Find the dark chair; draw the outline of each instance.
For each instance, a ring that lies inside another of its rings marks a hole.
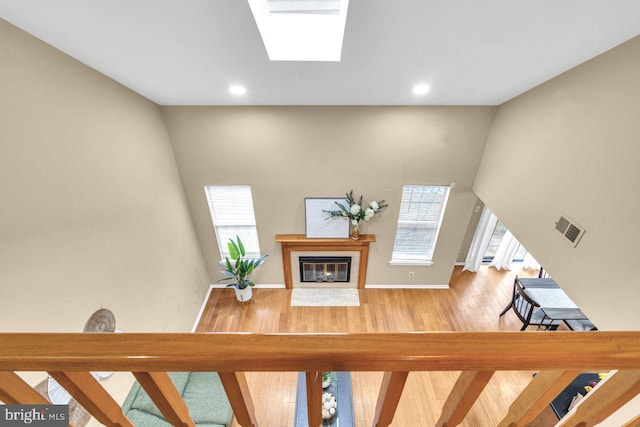
[[[513,308],[516,315],[523,323],[521,331],[524,331],[529,325],[538,326],[538,329],[542,328],[546,329],[555,330],[559,327],[560,321],[550,319],[545,316],[538,303],[529,297],[521,283],[516,280],[514,287],[514,291]]]
[[[516,295],[516,286],[518,282],[518,276],[516,275],[513,286],[512,296],[510,301],[500,314],[499,317],[503,316],[506,312],[514,306]]]
[[[524,288],[560,288],[555,281],[549,277],[540,278],[520,278],[516,275],[514,281],[513,288],[512,297],[508,305],[502,311],[499,316],[504,315],[510,308],[514,307],[514,304],[516,296],[516,289],[518,284]]]

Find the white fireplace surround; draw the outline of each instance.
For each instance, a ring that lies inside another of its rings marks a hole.
[[[291,251],[290,260],[291,267],[292,285],[293,288],[357,288],[358,280],[358,274],[360,266],[360,253],[357,251]],[[346,282],[302,282],[300,276],[299,257],[314,257],[351,257],[350,281]]]
[[[285,283],[286,289],[301,288],[317,288],[321,285],[317,283],[301,283],[300,278],[299,256],[318,256],[322,257],[335,256],[351,256],[350,282],[344,282],[322,283],[323,287],[364,289],[366,284],[367,269],[368,263],[369,245],[375,241],[375,235],[364,234],[357,240],[345,238],[308,238],[304,235],[298,234],[277,234],[275,240],[281,244],[282,252],[282,259]]]

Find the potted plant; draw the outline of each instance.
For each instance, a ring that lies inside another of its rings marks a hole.
[[[252,287],[256,285],[249,279],[255,268],[259,266],[268,255],[265,255],[259,258],[245,258],[246,252],[243,244],[238,235],[235,242],[232,238],[228,243],[228,249],[231,260],[225,256],[225,263],[226,269],[221,271],[226,277],[218,280],[218,282],[232,280],[226,287],[234,287],[237,299],[242,302],[250,300],[252,296]]]
[[[331,383],[332,380],[335,380],[335,378],[330,372],[324,371],[326,372],[322,372],[322,388],[324,389],[328,388]]]

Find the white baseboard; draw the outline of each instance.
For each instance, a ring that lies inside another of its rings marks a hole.
[[[195,331],[203,313],[205,306],[208,300],[214,285],[210,285],[204,298],[202,304],[191,331],[192,333],[195,332]]]
[[[365,285],[365,289],[449,289],[449,285],[445,284],[396,284],[390,285],[372,284]]]
[[[282,284],[257,284],[256,283],[255,288],[276,288],[276,289],[280,288],[284,289],[286,285]],[[225,288],[228,286],[225,284],[211,284],[209,289],[216,288]]]

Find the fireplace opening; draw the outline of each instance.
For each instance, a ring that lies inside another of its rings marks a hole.
[[[301,282],[350,282],[351,257],[328,257],[306,256],[300,256],[299,259]]]

